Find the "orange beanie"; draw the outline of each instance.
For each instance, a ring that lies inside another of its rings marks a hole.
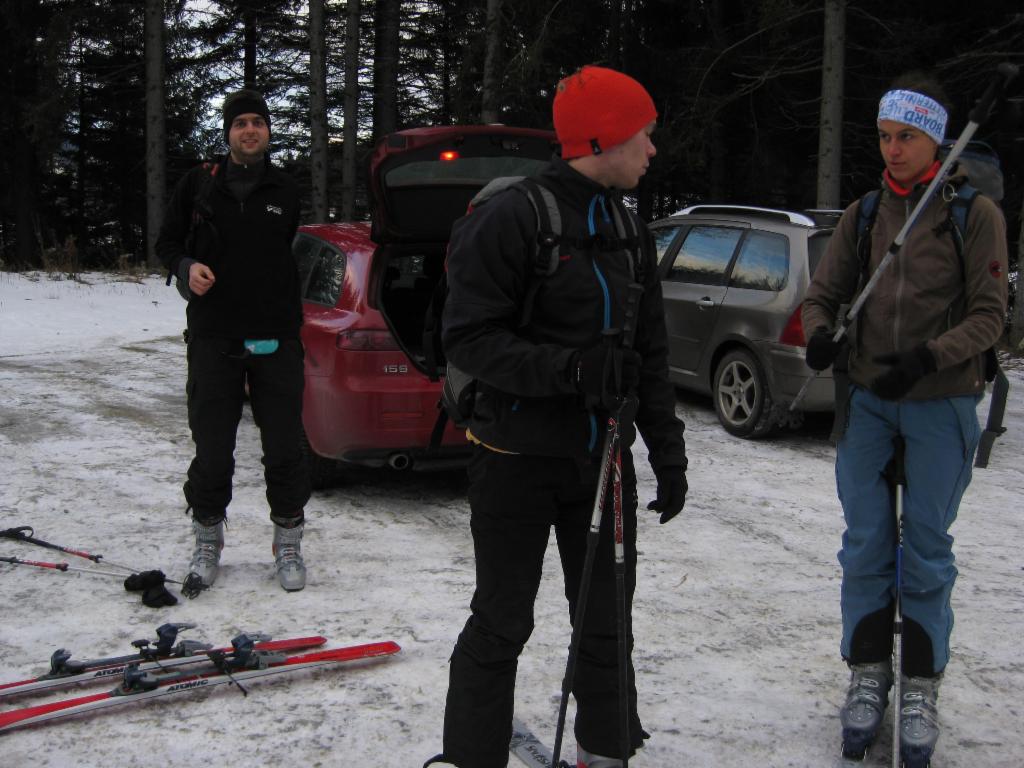
[[[555,131],[562,148],[562,158],[567,159],[600,153],[626,141],[656,118],[657,114],[652,98],[643,86],[634,79],[618,71],[596,66],[587,66],[558,82],[553,107],[553,119]]]

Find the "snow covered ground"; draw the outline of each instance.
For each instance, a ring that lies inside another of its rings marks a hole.
[[[404,650],[383,661],[252,682],[247,698],[228,686],[0,735],[2,766],[143,766],[194,763],[212,766],[348,766],[374,768],[417,766],[440,749],[449,650],[466,617],[474,578],[464,482],[459,475],[419,476],[374,471],[310,500],[304,549],[311,568],[308,588],[286,595],[274,581],[257,433],[247,413],[239,432],[235,492],[221,576],[213,590],[169,609],[147,609],[115,579],[0,564],[0,683],[45,672],[51,651],[64,646],[81,658],[119,652],[166,621],[197,622],[187,636],[221,644],[240,631],[258,630],[279,637],[322,633],[332,646],[393,638]],[[838,748],[837,712],[848,676],[838,657],[838,546],[843,523],[834,488],[833,452],[821,422],[761,443],[735,439],[720,430],[708,401],[680,394],[679,411],[687,423],[690,493],[684,514],[663,528],[651,513],[640,520],[641,561],[634,622],[642,720],[653,737],[631,764],[637,767],[831,766]],[[181,579],[191,546],[180,487],[192,448],[185,420],[184,303],[157,277],[134,280],[88,273],[78,282],[40,274],[0,274],[0,527],[32,525],[37,536]],[[1022,765],[1024,700],[1021,489],[1024,436],[1024,372],[1013,369],[1006,427],[987,470],[977,470],[954,527],[959,565],[953,654],[940,700],[943,729],[934,768]],[[517,711],[550,744],[569,631],[553,547],[537,608],[537,629],[520,662]],[[0,539],[0,555],[57,561],[61,554]],[[653,498],[653,474],[641,461],[640,498]],[[888,728],[868,766],[888,765]],[[0,709],[56,699],[53,694],[0,703]]]

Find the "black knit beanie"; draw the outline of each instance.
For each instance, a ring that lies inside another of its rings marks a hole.
[[[223,124],[225,141],[228,141],[230,128],[235,118],[243,114],[253,113],[262,116],[270,130],[271,122],[268,108],[263,96],[258,92],[247,88],[230,94],[225,98],[223,106]]]

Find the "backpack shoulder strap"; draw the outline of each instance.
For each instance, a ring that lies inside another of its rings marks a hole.
[[[858,260],[861,266],[861,271],[866,275],[870,261],[871,249],[870,234],[877,216],[881,194],[881,189],[874,189],[865,194],[858,202],[856,231],[857,235],[856,248]]]
[[[220,168],[219,162],[204,162],[201,166],[204,172],[200,174],[193,201],[192,221],[194,226],[200,222],[212,219],[212,210],[210,199],[215,179]]]
[[[966,273],[964,249],[965,238],[969,213],[974,200],[981,192],[965,181],[957,190],[949,204],[949,227],[961,266],[961,275],[966,281]]]
[[[537,223],[537,233],[527,290],[524,298],[518,327],[522,328],[527,325],[531,317],[536,294],[543,279],[554,274],[559,264],[558,247],[562,238],[562,217],[556,198],[552,192],[533,178],[524,178],[512,186],[526,196],[534,210]]]
[[[535,276],[548,277],[558,269],[558,246],[561,240],[562,230],[562,217],[556,198],[552,192],[533,178],[523,178],[513,186],[527,197],[533,207],[537,223],[536,247],[532,271]]]
[[[640,231],[633,214],[627,209],[620,199],[611,196],[612,204],[612,215],[617,235],[622,244],[630,262],[630,270],[634,277],[634,281],[642,285],[644,281],[645,263],[642,252],[642,241],[640,237]]]

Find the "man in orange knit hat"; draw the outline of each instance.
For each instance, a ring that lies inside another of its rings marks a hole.
[[[635,79],[610,69],[588,66],[559,82],[553,105],[554,127],[562,149],[546,170],[530,180],[554,195],[561,223],[557,236],[542,231],[534,203],[514,187],[497,194],[454,225],[448,255],[449,294],[443,317],[443,344],[449,361],[478,382],[468,434],[476,446],[470,469],[470,504],[477,577],[470,615],[452,653],[444,726],[444,752],[426,763],[464,768],[500,768],[508,763],[517,660],[533,629],[533,608],[551,528],[555,529],[571,617],[575,615],[599,473],[605,426],[625,399],[620,415],[626,600],[630,606],[635,583],[637,512],[636,477],[629,448],[640,428],[657,480],[657,498],[648,505],[665,523],[682,510],[687,490],[683,424],[675,414],[675,392],[668,379],[666,334],[654,243],[647,228],[621,201],[620,192],[637,186],[656,150],[651,140],[657,113],[650,95]],[[578,766],[607,768],[623,765],[613,547],[610,493],[606,495],[572,689],[577,706],[575,727]],[[628,664],[629,754],[647,738],[637,715],[632,663]],[[556,241],[557,264],[543,277],[533,270],[540,241]],[[624,326],[627,310],[637,319],[633,347],[609,345],[604,339]],[[627,286],[639,282],[643,292],[631,302]]]

